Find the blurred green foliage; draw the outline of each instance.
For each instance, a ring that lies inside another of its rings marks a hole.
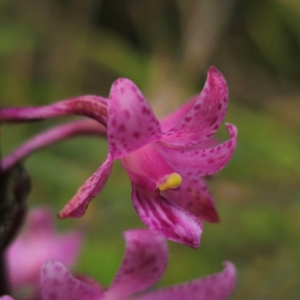
[[[220,225],[206,224],[201,246],[197,251],[170,242],[170,261],[168,270],[160,285],[177,283],[220,270],[222,261],[231,260],[236,264],[239,276],[235,294],[231,299],[292,299],[300,299],[300,191],[299,187],[300,171],[300,120],[298,114],[300,107],[300,5],[298,0],[210,0],[144,1],[132,0],[96,1],[72,0],[16,0],[0,2],[0,93],[1,105],[35,105],[48,103],[80,94],[97,94],[106,96],[113,81],[122,75],[135,81],[148,97],[158,115],[162,116],[202,88],[207,68],[211,65],[217,66],[226,77],[232,95],[226,121],[236,124],[239,130],[238,148],[230,164],[218,175],[209,181],[221,218]],[[86,230],[87,237],[77,269],[96,277],[105,285],[109,284],[122,258],[124,245],[121,235],[125,229],[143,226],[131,204],[129,182],[119,163],[115,163],[114,170],[103,192],[93,202],[84,219],[58,222],[63,229],[76,224]],[[27,160],[26,165],[33,179],[33,190],[30,204],[51,204],[57,212],[82,183],[103,161],[107,150],[105,141],[92,138],[78,138],[43,150]],[[57,119],[33,124],[4,126],[1,138],[3,154],[7,153],[33,134],[56,123]],[[224,130],[220,132],[220,139],[227,137]]]

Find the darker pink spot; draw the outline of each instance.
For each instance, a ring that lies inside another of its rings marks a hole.
[[[62,266],[59,265],[55,265],[55,271],[60,272],[62,271]]]
[[[125,132],[126,130],[126,128],[124,124],[121,124],[118,128],[118,132]]]
[[[130,117],[130,112],[128,110],[124,110],[124,114],[127,119],[131,118]]]
[[[129,268],[125,270],[124,271],[125,274],[132,274],[135,270],[135,268],[131,267],[133,268]]]
[[[49,294],[49,299],[54,300],[56,300],[58,297],[56,293],[52,292]]]
[[[216,118],[213,118],[209,126],[211,126],[215,124],[217,122],[218,118],[219,117],[214,117]]]
[[[156,266],[152,268],[150,272],[155,273],[159,271],[159,268]]]
[[[135,86],[131,85],[131,89],[133,92],[137,92],[137,90]]]
[[[150,266],[154,264],[156,261],[156,257],[155,255],[152,255],[148,256],[148,257],[144,259],[142,264],[139,264],[141,265],[139,266],[144,268],[150,265]]]
[[[210,158],[206,161],[209,163],[214,163],[215,162],[214,159]]]
[[[142,113],[148,115],[150,114],[150,110],[146,107],[143,107],[142,109]]]
[[[140,137],[140,133],[138,132],[134,132],[134,135],[133,133],[134,138],[138,139]]]
[[[227,145],[227,149],[228,148],[232,147],[232,140],[230,140]]]
[[[198,104],[194,106],[194,110],[196,110],[200,109],[201,105],[199,104]]]

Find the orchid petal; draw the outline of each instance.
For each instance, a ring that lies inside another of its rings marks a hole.
[[[219,222],[219,216],[216,210],[213,198],[207,187],[205,183],[201,178],[197,179],[195,178],[191,179],[187,177],[183,177],[183,180],[178,190],[168,190],[161,193],[167,199],[175,203],[188,211],[202,220],[209,222]]]
[[[5,296],[2,296],[1,295],[0,300],[14,300],[14,298],[12,298],[12,297],[8,295],[3,295]]]
[[[131,230],[124,233],[124,236],[126,240],[126,250],[124,259],[109,289],[105,295],[105,299],[119,299],[141,291],[153,285],[163,274],[167,266],[168,254],[167,245],[165,239],[146,229],[140,230]]]
[[[55,232],[53,217],[50,210],[45,208],[37,208],[29,213],[27,220],[27,226],[23,235],[18,236],[14,242],[9,247],[6,254],[6,258],[10,275],[11,284],[14,289],[26,285],[33,285],[33,287],[39,286],[39,279],[40,269],[43,263],[48,259],[56,259],[61,261],[70,268],[75,261],[80,247],[81,237],[78,231],[72,231],[60,234]]]
[[[171,287],[164,288],[160,290],[154,291],[140,297],[134,298],[136,300],[180,300],[184,299],[195,300],[225,300],[229,296],[233,289],[235,284],[236,278],[236,273],[234,265],[230,262],[225,262],[225,268],[222,272],[212,275],[194,280],[189,282]]]
[[[111,171],[112,165],[113,160],[111,158],[109,154],[105,161],[83,185],[79,189],[73,197],[64,207],[59,213],[59,218],[63,219],[67,217],[79,218],[83,216],[87,208],[90,201],[101,191],[107,180]]]
[[[121,161],[128,175],[133,183],[141,188],[149,190],[154,190],[171,174],[175,172],[156,151],[152,144],[148,144],[140,149],[129,154],[122,158]]]
[[[197,100],[192,108],[180,122],[173,128],[163,133],[162,141],[175,146],[188,146],[196,144],[210,137],[217,131],[225,116],[227,108],[228,96],[228,91],[226,82],[222,74],[214,67],[210,67],[205,85]]]
[[[201,149],[197,150],[193,149],[182,149],[178,148],[170,147],[161,143],[155,143],[155,147],[158,152],[174,170],[183,176],[191,176],[195,177],[211,175],[214,174],[223,168],[228,163],[232,156],[236,147],[237,139],[237,130],[235,126],[230,124],[226,124],[227,129],[230,135],[230,139],[223,143],[215,147],[207,149]]]
[[[149,228],[165,238],[181,243],[186,244],[194,248],[198,247],[200,243],[200,239],[202,232],[202,224],[196,217],[180,207],[166,199],[157,192],[159,191],[148,191],[141,189],[134,185],[132,185],[132,197],[134,206],[141,219]]]
[[[161,138],[161,130],[159,122],[155,116],[149,104],[134,83],[127,79],[121,78],[116,81],[112,86],[110,94],[109,108],[108,129],[109,151],[113,158],[119,158],[131,152],[136,150],[149,143],[157,140]]]
[[[95,279],[88,276],[84,274],[75,274],[75,276],[74,277],[87,284],[92,286],[104,294],[105,290],[105,288],[98,282]]]
[[[41,272],[41,280],[43,300],[66,300],[64,299],[73,300],[99,300],[103,298],[103,292],[93,286],[73,277],[69,272],[65,266],[58,261],[48,260],[43,266]]]

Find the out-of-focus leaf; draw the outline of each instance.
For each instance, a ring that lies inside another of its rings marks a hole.
[[[300,46],[300,1],[296,0],[273,0],[278,4],[279,8],[278,10],[284,20],[289,27],[292,32],[294,32],[298,39]]]
[[[239,130],[238,145],[237,149],[231,161],[228,166],[223,172],[228,175],[232,174],[235,179],[243,177],[248,180],[253,180],[256,182],[272,182],[276,184],[280,184],[289,177],[291,182],[295,182],[300,175],[299,164],[299,154],[300,142],[298,133],[291,130],[287,123],[279,123],[278,118],[274,118],[272,115],[265,112],[258,112],[234,103],[230,103],[229,113],[226,118],[236,125]]]
[[[112,34],[104,31],[100,31],[98,35],[94,37],[94,39],[89,52],[87,53],[89,58],[102,65],[112,70],[117,73],[121,77],[127,77],[134,81],[138,86],[142,88],[145,84],[148,73],[150,60],[146,55],[134,49],[128,44],[123,40]]]
[[[25,51],[32,48],[34,41],[34,35],[32,31],[27,27],[22,24],[15,23],[9,24],[2,24],[0,27],[0,55],[6,55],[13,52]]]
[[[283,71],[288,71],[294,67],[294,61],[292,56],[293,52],[293,45],[290,39],[283,21],[279,15],[275,7],[268,0],[257,6],[256,11],[248,16],[246,23],[246,27],[250,36],[263,55],[274,68]]]

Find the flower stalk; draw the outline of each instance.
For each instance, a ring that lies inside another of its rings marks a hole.
[[[85,95],[86,96],[81,96],[64,100],[51,105],[36,107],[10,108],[6,108],[0,109],[0,118],[1,122],[22,122],[35,121],[52,118],[71,115],[80,115],[89,117],[96,120],[105,126],[107,122],[107,104],[106,99],[99,96]]]

